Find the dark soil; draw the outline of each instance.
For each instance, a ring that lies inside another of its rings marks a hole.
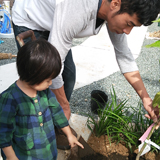
[[[108,158],[98,153],[95,155],[89,155],[82,158],[80,159],[83,160],[135,160],[137,155],[138,154],[133,153],[133,154],[128,156],[128,157],[118,154],[115,153],[110,155]],[[144,158],[140,157],[140,159],[138,160],[147,160]]]
[[[98,153],[95,155],[89,155],[82,158],[80,159],[83,160],[108,160],[108,158]]]

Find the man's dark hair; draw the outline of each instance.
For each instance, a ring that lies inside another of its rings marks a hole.
[[[135,12],[138,18],[139,22],[145,26],[147,26],[153,23],[151,22],[154,20],[155,20],[160,12],[160,1],[158,0],[121,0],[121,7],[119,11],[118,10],[117,14],[127,13],[132,16]],[[107,0],[110,2],[113,0]]]
[[[32,85],[39,84],[45,80],[46,79],[50,78],[52,79],[56,77],[60,73],[61,67],[61,59],[59,54],[56,48],[47,41],[43,39],[37,39],[39,40],[30,41],[27,43],[22,47],[20,49],[17,55],[17,61],[16,61],[18,73],[22,81],[28,82],[28,84]]]

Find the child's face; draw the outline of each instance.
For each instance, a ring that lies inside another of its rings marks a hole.
[[[49,87],[52,83],[52,79],[50,78],[46,79],[44,81],[37,85],[34,85],[31,87],[38,91],[41,91],[46,89],[49,88]]]

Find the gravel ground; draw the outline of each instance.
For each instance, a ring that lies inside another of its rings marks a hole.
[[[127,105],[127,106],[131,106],[138,109],[138,103],[140,99],[136,92],[134,90],[126,80],[122,74],[119,71],[101,80],[95,82],[91,84],[75,90],[74,91],[71,98],[70,102],[72,113],[75,113],[82,114],[81,112],[85,113],[92,114],[91,111],[90,107],[91,95],[92,90],[101,90],[105,92],[108,96],[109,97],[109,101],[111,101],[111,96],[112,84],[114,88],[117,96],[118,101],[119,100],[128,100]],[[155,40],[144,39],[144,42],[139,56],[136,60],[142,79],[149,94],[151,98],[154,98],[155,94],[159,91],[160,91],[159,82],[160,77],[159,76],[159,66],[160,52],[160,48],[149,48],[143,47],[146,45],[155,42]],[[156,31],[160,29],[160,27],[158,27],[157,23],[155,23],[148,27],[148,32],[151,32]],[[134,112],[131,110],[129,110],[129,112]]]
[[[92,90],[101,90],[105,92],[108,96],[109,97],[109,101],[111,101],[111,94],[112,86],[113,84],[117,97],[118,100],[124,100],[128,99],[127,106],[131,106],[138,109],[137,105],[138,105],[139,98],[135,91],[125,79],[119,71],[101,80],[95,82],[89,85],[87,85],[81,88],[74,90],[72,95],[71,97],[70,104],[72,113],[82,114],[83,113],[87,113],[92,114],[91,111],[90,107],[91,95]],[[160,92],[159,81],[159,66],[160,52],[160,48],[149,48],[143,47],[146,45],[155,42],[155,40],[144,39],[144,42],[139,56],[136,60],[138,66],[144,83],[147,90],[151,98],[154,98],[154,96],[159,90]],[[0,39],[4,41],[4,43],[0,44],[0,52],[3,53],[11,53],[16,55],[17,53],[17,48],[14,39]],[[158,27],[157,23],[155,23],[148,27],[148,31],[151,32],[156,31],[160,29],[160,27]],[[15,62],[15,58],[14,58],[10,60],[0,60],[0,65],[2,65],[10,63]],[[73,43],[73,46],[77,45],[83,42],[86,39],[75,39]],[[129,110],[130,113],[133,110]]]

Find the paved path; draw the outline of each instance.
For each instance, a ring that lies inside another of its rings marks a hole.
[[[74,61],[75,61],[77,73],[76,78],[76,82],[75,89],[79,88],[92,83],[93,82],[104,78],[120,70],[116,62],[114,50],[110,40],[106,29],[105,26],[104,26],[98,35],[90,37],[80,45],[72,48],[73,56]],[[143,26],[141,27],[135,27],[129,35],[127,35],[128,40],[128,44],[133,54],[134,58],[137,58],[141,50],[141,48],[147,29],[148,28]]]

